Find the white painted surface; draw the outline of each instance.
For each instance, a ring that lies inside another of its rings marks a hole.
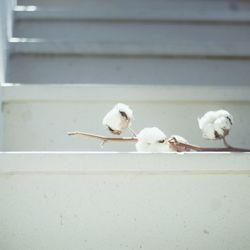
[[[86,153],[73,151],[134,151],[133,144],[120,145],[108,144],[102,150],[96,141],[67,137],[66,132],[70,130],[82,130],[108,134],[101,125],[102,116],[118,101],[123,101],[133,107],[136,117],[134,124],[136,131],[151,124],[161,127],[168,135],[179,133],[194,143],[209,144],[202,140],[196,120],[197,116],[211,109],[226,108],[233,114],[236,122],[229,140],[235,144],[249,147],[249,92],[249,60],[224,60],[149,58],[82,57],[72,56],[25,55],[15,54],[11,59],[8,79],[15,82],[33,83],[37,82],[46,83],[90,83],[90,86],[34,85],[1,87],[3,117],[0,124],[4,126],[4,134],[1,140],[4,145],[3,150],[20,151],[46,150],[51,152],[25,152],[0,153],[0,249],[8,250],[44,249],[48,250],[79,249],[141,249],[156,250],[175,249],[248,250],[250,246],[249,234],[250,228],[250,200],[249,196],[250,182],[249,154],[170,154]],[[201,9],[201,13],[213,12],[215,7],[220,10],[229,10],[232,15],[233,8],[241,9],[243,3],[236,4],[223,1],[202,1],[197,4],[186,4],[189,11]],[[95,5],[96,1],[45,1],[29,1],[28,4],[36,4],[42,8],[64,8],[89,6],[87,10]],[[122,86],[116,85],[92,86],[96,83],[109,83],[182,84],[174,86]],[[139,10],[142,2],[132,1],[128,4],[124,1],[118,3],[127,6],[127,13],[131,7],[136,7],[134,13]],[[166,4],[177,9],[181,6],[179,1],[171,1]],[[157,11],[150,10],[155,16],[163,5],[158,4]],[[156,5],[155,1],[145,1],[151,4]],[[113,6],[114,1],[109,1],[109,6]],[[52,152],[60,150],[65,152]]]
[[[217,86],[213,87],[209,86],[181,86],[171,85],[167,86],[161,85],[150,86],[138,85],[122,85],[124,86],[110,84],[106,85],[96,84],[63,84],[59,85],[55,84],[43,85],[35,84],[27,85],[7,83],[1,86],[1,91],[3,94],[3,102],[10,102],[37,101],[61,102],[64,101],[76,101],[74,102],[85,101],[95,102],[98,101],[118,101],[122,99],[130,101],[149,102],[159,101],[157,102],[171,101],[180,103],[184,101],[197,103],[222,101],[223,102],[248,102],[250,99],[249,92],[250,86]]]
[[[167,154],[84,154],[77,153],[72,154],[45,153],[25,154],[0,154],[0,197],[1,201],[0,214],[0,244],[3,249],[8,250],[47,249],[45,250],[91,249],[95,250],[100,249],[138,249],[157,250],[173,249],[236,250],[234,249],[248,250],[250,246],[249,234],[250,226],[249,210],[250,206],[249,190],[250,184],[249,154],[187,154],[183,155]]]
[[[135,117],[133,128],[138,132],[145,127],[157,126],[169,136],[173,134],[180,134],[192,143],[206,145],[223,145],[218,142],[212,142],[202,139],[201,132],[198,127],[197,118],[209,110],[226,109],[234,116],[235,124],[229,137],[229,142],[242,147],[250,147],[249,112],[250,105],[249,96],[249,87],[241,88],[233,87],[224,89],[220,87],[196,87],[160,86],[156,87],[144,86],[86,86],[82,85],[76,86],[54,86],[48,85],[36,86],[28,86],[4,87],[4,104],[3,108],[4,116],[4,135],[3,139],[5,151],[56,151],[61,150],[72,151],[76,150],[91,151],[135,151],[134,143],[108,143],[101,149],[99,141],[66,136],[68,131],[82,130],[88,132],[110,135],[108,131],[102,126],[102,120],[107,111],[118,102],[126,103],[133,109]]]
[[[24,175],[29,174],[46,175],[72,175],[76,174],[83,175],[123,175],[127,174],[158,175],[223,175],[248,175],[250,171],[249,163],[250,153],[223,153],[219,152],[215,153],[210,152],[162,153],[150,153],[106,152],[94,152],[74,151],[66,152],[62,151],[44,152],[40,151],[32,152],[0,152],[1,165],[0,170],[0,175]]]

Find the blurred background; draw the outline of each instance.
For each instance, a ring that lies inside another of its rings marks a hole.
[[[11,56],[9,62],[7,78],[7,82],[30,83],[82,83],[115,84],[158,84],[233,85],[244,85],[249,84],[250,74],[250,48],[250,1],[246,0],[95,0],[42,0],[18,0],[14,13],[14,23],[11,41]]]
[[[103,116],[118,102],[124,102],[131,106],[135,113],[134,129],[139,132],[144,126],[159,126],[168,136],[174,133],[181,134],[192,142],[206,145],[210,143],[202,139],[197,124],[197,117],[203,115],[207,110],[228,109],[235,117],[235,125],[229,140],[244,146],[250,146],[249,134],[250,108],[250,1],[246,0],[83,0],[45,0],[41,1],[31,0],[19,0],[15,2],[1,0],[2,6],[6,6],[4,31],[8,37],[5,52],[6,59],[1,68],[2,83],[11,83],[14,90],[10,86],[3,88],[2,123],[3,150],[134,150],[133,145],[106,145],[104,149],[99,148],[98,142],[65,137],[65,130],[79,130],[107,134],[101,123]],[[41,98],[37,93],[43,93]],[[58,89],[50,87],[56,85]]]
[[[226,109],[234,116],[235,123],[227,141],[232,145],[250,148],[250,1],[241,0],[41,0],[0,0],[0,219],[0,250],[67,250],[71,249],[114,250],[250,250],[250,195],[250,153],[202,153],[170,154],[99,153],[107,151],[130,152],[135,150],[133,143],[106,143],[102,149],[99,141],[68,136],[66,132],[78,130],[105,135],[111,135],[102,125],[102,118],[117,102],[127,103],[134,111],[133,129],[138,132],[145,127],[157,126],[169,136],[173,134],[183,135],[191,143],[210,146],[222,146],[221,142],[214,142],[203,140],[196,119],[209,110]],[[93,150],[98,153],[86,153]]]

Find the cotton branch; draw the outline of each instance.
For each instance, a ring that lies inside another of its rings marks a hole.
[[[190,151],[205,152],[250,152],[250,149],[233,147],[228,145],[227,147],[215,147],[217,148],[209,147],[204,147],[178,142],[173,138],[169,138],[168,143],[178,152],[186,152]],[[68,132],[68,135],[73,136],[78,136],[87,137],[99,140],[101,140],[103,144],[110,141],[117,142],[137,142],[139,138],[135,137],[108,137],[100,135],[90,133],[82,132]]]
[[[109,141],[118,142],[122,142],[137,141],[137,138],[135,137],[108,137],[100,135],[90,133],[80,132],[68,132],[68,135],[73,136],[78,136],[89,137],[95,139],[101,140],[103,144],[104,143],[105,143]]]
[[[176,149],[177,152],[193,151],[202,152],[250,152],[250,149],[233,147],[228,145],[227,147],[223,147],[215,148],[197,146],[195,145],[182,143],[178,142],[172,138],[168,141],[171,146]]]

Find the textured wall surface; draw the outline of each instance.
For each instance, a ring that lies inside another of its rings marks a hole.
[[[40,153],[29,154],[0,154],[0,197],[1,201],[0,212],[0,245],[3,250],[25,250],[29,249],[64,250],[72,249],[115,250],[131,249],[160,250],[172,249],[181,250],[185,249],[198,250],[246,250],[250,249],[249,233],[250,229],[250,198],[249,194],[250,182],[249,154],[186,154],[182,155],[172,154],[53,154]]]
[[[249,96],[249,87],[206,87],[190,86],[186,87],[180,86],[140,86],[128,85],[124,86],[114,85],[99,86],[89,85],[21,85],[19,86],[2,87],[4,101],[3,106],[3,115],[4,133],[3,142],[5,151],[105,151],[135,151],[134,143],[106,143],[102,149],[99,141],[67,136],[67,131],[82,131],[107,135],[111,135],[102,124],[103,117],[116,103],[121,102],[128,104],[133,109],[135,118],[132,128],[137,132],[146,127],[157,126],[169,136],[176,134],[182,135],[191,143],[212,146],[218,145],[222,146],[221,142],[208,141],[201,137],[201,132],[198,126],[197,118],[210,110],[227,109],[234,117],[235,123],[227,140],[232,144],[244,147],[250,147],[249,112],[250,107]],[[125,136],[131,135],[126,131]]]
[[[118,102],[123,102],[131,106],[134,111],[133,129],[137,132],[146,127],[159,126],[168,136],[179,133],[194,144],[222,146],[222,142],[210,142],[202,139],[196,119],[208,110],[227,109],[234,117],[235,123],[227,141],[235,146],[250,147],[249,113],[250,107],[250,32],[250,2],[232,0],[43,0],[19,0],[14,13],[14,32],[10,36],[10,59],[8,63],[7,81],[14,84],[4,84],[0,86],[0,100],[1,104],[0,123],[2,127],[0,155],[0,250],[126,250],[250,250],[250,195],[250,153],[189,153],[143,154],[131,152],[136,150],[133,143],[106,143],[102,149],[99,141],[68,136],[67,132],[76,130],[111,135],[101,124],[103,116]],[[5,16],[10,12],[4,6],[4,0],[0,0],[0,36],[0,82],[4,81],[6,65],[6,32],[12,19]]]

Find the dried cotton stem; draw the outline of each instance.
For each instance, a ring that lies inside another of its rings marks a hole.
[[[200,152],[250,152],[250,149],[233,147],[228,145],[227,147],[219,148],[202,147],[190,144],[187,144],[178,142],[172,138],[167,142],[177,151],[180,152],[191,151],[189,150]],[[77,132],[68,132],[68,135],[73,136],[80,136],[87,137],[100,140],[104,143],[111,141],[116,142],[130,142],[134,141],[135,142],[139,140],[135,137],[108,137],[91,133],[81,132],[75,131]]]
[[[68,132],[68,135],[73,136],[79,136],[88,137],[101,140],[101,141],[106,142],[110,141],[119,142],[138,141],[136,137],[108,137],[100,135],[90,133],[80,132]]]

